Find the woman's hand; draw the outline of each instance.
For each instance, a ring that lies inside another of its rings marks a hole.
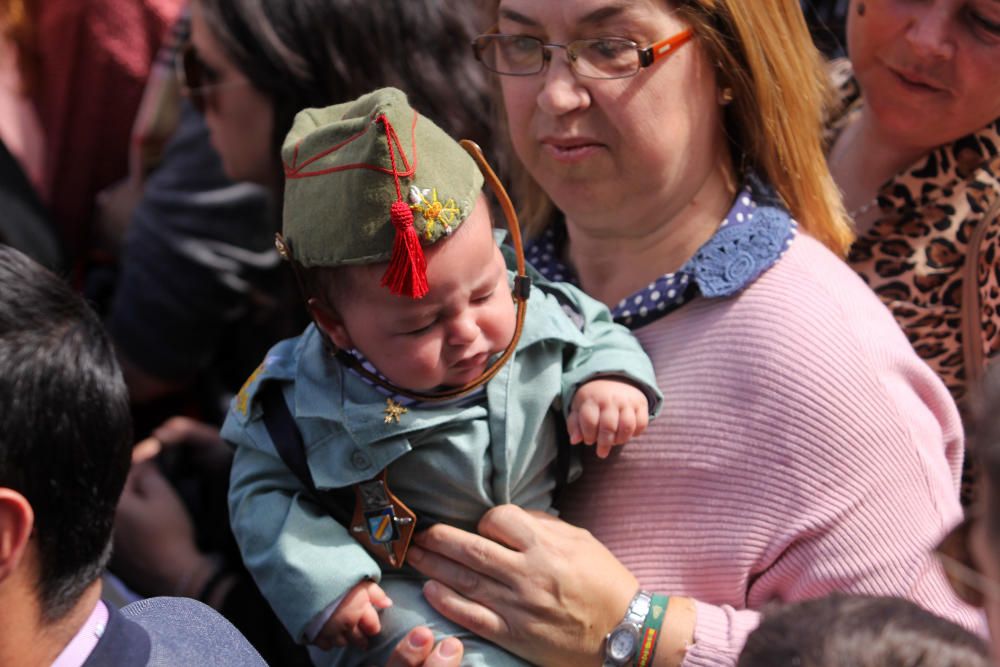
[[[604,636],[621,620],[638,586],[636,578],[605,548],[590,533],[543,513],[526,511],[510,504],[487,511],[478,526],[480,536],[440,523],[414,537],[415,544],[408,553],[408,563],[431,579],[423,589],[430,604],[442,615],[531,662],[546,665],[598,665],[602,659]]]
[[[433,633],[426,627],[421,626],[413,629],[399,643],[387,662],[387,667],[459,667],[463,654],[463,647],[461,641],[453,637],[446,638],[435,646]]]

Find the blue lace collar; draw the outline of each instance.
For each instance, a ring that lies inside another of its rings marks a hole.
[[[739,292],[777,262],[796,236],[797,226],[771,188],[752,175],[748,175],[730,210],[713,236],[676,272],[666,274],[622,300],[611,309],[615,320],[631,329],[637,329],[673,311],[699,294],[709,298],[727,297]],[[566,233],[563,222],[551,226],[539,237],[526,245],[526,259],[548,280],[563,281],[580,286],[575,271],[563,261]]]

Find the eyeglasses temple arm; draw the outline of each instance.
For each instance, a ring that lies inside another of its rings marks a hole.
[[[640,63],[642,67],[648,67],[658,60],[669,56],[678,48],[694,37],[694,31],[689,28],[677,34],[653,44],[646,48],[639,51],[640,57]]]

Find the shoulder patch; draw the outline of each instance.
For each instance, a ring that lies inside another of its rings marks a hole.
[[[247,413],[251,391],[265,368],[266,360],[264,361],[251,374],[247,379],[236,396],[235,403],[236,410],[243,416],[247,416]]]

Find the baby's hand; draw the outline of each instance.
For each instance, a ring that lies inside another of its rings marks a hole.
[[[362,649],[367,648],[367,637],[378,634],[381,629],[378,611],[392,606],[392,601],[378,585],[370,581],[365,581],[358,584],[346,594],[314,640],[314,644],[323,650],[329,650],[335,646],[345,646],[348,642]]]
[[[567,426],[571,444],[597,444],[597,456],[605,459],[613,446],[625,444],[629,439],[642,433],[648,424],[648,400],[643,392],[627,382],[607,379],[597,379],[589,382],[580,387],[575,394],[567,421]]]

